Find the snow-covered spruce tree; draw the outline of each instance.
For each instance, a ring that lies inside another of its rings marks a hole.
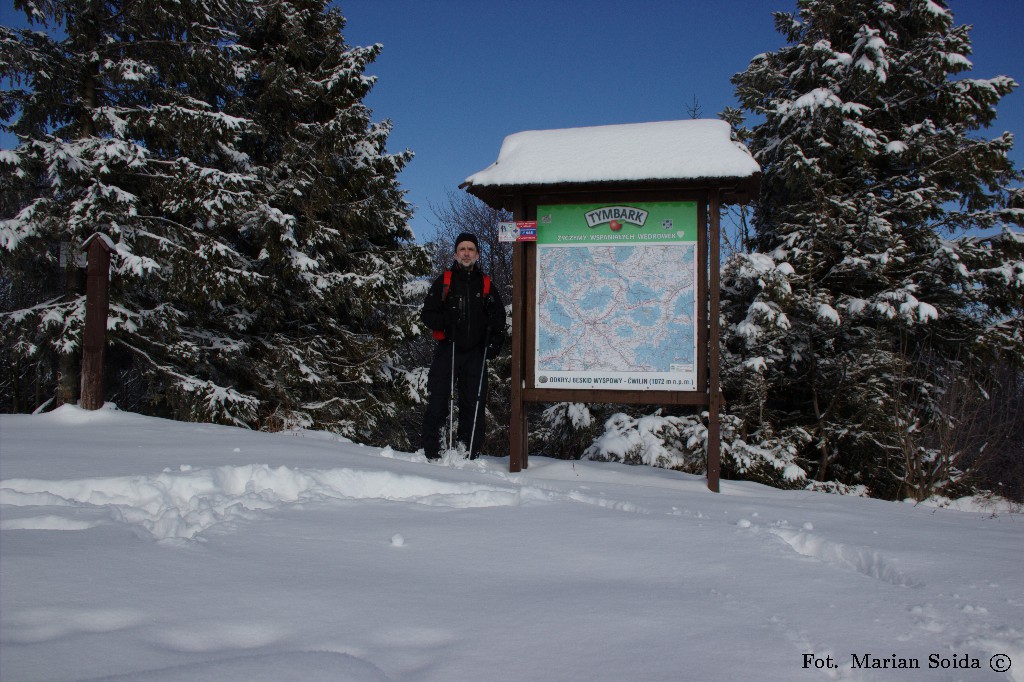
[[[407,211],[394,179],[405,158],[383,155],[387,126],[372,126],[360,101],[372,82],[361,74],[377,48],[349,50],[342,44],[340,17],[314,2],[300,10],[285,2],[229,0],[172,4],[141,0],[121,3],[20,3],[30,20],[54,22],[66,34],[60,39],[24,32],[2,42],[7,78],[24,86],[12,94],[5,112],[20,140],[19,148],[3,157],[2,173],[24,187],[17,209],[2,216],[4,269],[22,273],[52,269],[52,242],[78,243],[97,230],[115,241],[109,328],[115,350],[145,374],[150,409],[178,417],[255,425],[301,422],[353,433],[356,422],[371,431],[386,411],[374,380],[386,374],[390,336],[399,319],[389,316],[405,285],[401,269],[386,266],[418,258],[403,251],[406,230],[395,221]],[[77,282],[58,300],[42,300],[4,316],[4,333],[28,356],[47,346],[70,358],[77,354],[84,302]],[[274,34],[275,16],[297,16],[316,30],[290,53],[283,46],[290,36]],[[274,98],[291,100],[288,112],[274,119]]]
[[[420,300],[408,286],[412,278],[425,274],[428,264],[425,250],[412,244],[414,237],[408,226],[410,211],[396,178],[413,154],[388,154],[385,149],[391,123],[372,123],[371,113],[362,101],[375,81],[364,73],[382,47],[348,47],[343,40],[344,17],[324,0],[261,0],[239,32],[238,44],[253,54],[245,84],[227,104],[227,110],[254,123],[241,136],[239,147],[262,180],[266,203],[247,215],[239,226],[234,247],[248,256],[262,275],[255,305],[243,306],[247,363],[240,375],[243,384],[268,406],[279,421],[317,426],[369,441],[391,442],[403,397],[409,393],[403,372],[396,370],[398,349],[415,333]]]
[[[146,370],[181,415],[252,419],[257,401],[230,388],[210,356],[235,354],[239,344],[225,341],[215,301],[244,294],[258,278],[219,236],[253,200],[252,190],[257,181],[233,146],[248,122],[226,115],[216,107],[216,96],[235,81],[233,37],[228,27],[241,3],[229,0],[169,4],[152,0],[125,2],[73,2],[69,0],[15,0],[30,22],[46,31],[4,29],[0,42],[2,77],[13,87],[4,94],[5,129],[18,135],[19,145],[0,158],[0,182],[17,192],[0,217],[0,249],[4,271],[16,279],[47,282],[58,267],[64,272],[59,296],[48,286],[25,286],[40,296],[2,317],[5,345],[27,360],[54,353],[59,357],[58,402],[75,401],[84,310],[83,277],[74,257],[57,262],[60,245],[73,252],[98,231],[115,243],[109,330]]]
[[[1019,191],[1010,187],[1021,178],[1006,155],[1014,142],[1009,133],[988,140],[974,134],[994,121],[997,102],[1017,85],[1006,76],[984,79],[960,77],[971,68],[969,28],[955,25],[950,11],[939,0],[799,0],[797,13],[774,15],[788,46],[759,56],[732,79],[743,110],[762,118],[747,142],[765,173],[754,215],[756,253],[737,257],[727,268],[723,279],[724,377],[731,412],[742,418],[742,439],[790,444],[799,462],[815,479],[867,485],[877,496],[926,496],[956,475],[955,455],[929,443],[936,426],[957,418],[944,410],[943,392],[950,376],[982,376],[999,362],[1019,365],[1024,358],[1021,318],[1024,299],[1024,241]],[[919,479],[904,460],[908,450],[929,470],[942,474]]]

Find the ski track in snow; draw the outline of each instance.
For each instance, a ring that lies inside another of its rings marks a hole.
[[[810,523],[798,531],[782,520],[764,528],[744,517],[735,526],[755,537],[763,530],[783,541],[786,547],[801,556],[844,570],[859,574],[899,588],[912,588],[907,600],[893,599],[887,616],[899,618],[901,608],[906,625],[895,639],[899,641],[910,641],[914,630],[943,635],[951,645],[950,650],[977,649],[991,655],[1008,655],[1012,661],[1024,661],[1024,628],[1008,626],[992,626],[988,621],[986,608],[972,604],[971,600],[958,593],[950,595],[928,591],[924,582],[896,567],[896,561],[875,550],[831,541],[814,532]],[[846,651],[834,642],[822,641],[799,626],[788,622],[776,613],[767,614],[755,603],[745,601],[740,608],[756,611],[765,620],[798,652],[814,652],[818,657],[831,656],[837,661],[845,659]],[[878,679],[869,671],[865,672],[842,665],[833,669],[819,670],[826,678],[853,681]],[[1024,666],[1018,666],[1007,673],[1014,682],[1024,682]],[[1001,585],[994,584],[969,584],[968,589],[1001,590]],[[721,595],[726,603],[735,602],[730,595]],[[969,622],[964,626],[965,614]],[[918,594],[918,588],[927,594]]]
[[[820,560],[826,563],[856,571],[862,574],[897,586],[914,587],[922,586],[920,582],[896,568],[891,560],[872,549],[855,547],[830,541],[813,533],[786,528],[772,528],[770,532],[779,537],[798,554]]]
[[[64,480],[12,479],[0,483],[0,504],[16,507],[48,507],[46,515],[5,520],[3,529],[79,530],[99,525],[56,515],[53,507],[96,508],[107,511],[110,520],[140,528],[156,540],[196,539],[201,532],[233,520],[254,520],[274,508],[336,500],[360,500],[375,499],[457,508],[468,508],[517,505],[534,493],[532,489],[464,482],[447,482],[428,477],[348,469],[315,470],[261,465],[251,465],[196,469],[167,470],[157,475]],[[545,495],[537,490],[535,496],[542,499]]]
[[[123,630],[139,625],[146,619],[142,612],[132,609],[88,609],[67,607],[61,608],[32,608],[19,610],[5,617],[7,621],[3,641],[21,643],[35,643],[48,641],[80,633],[99,633]]]
[[[108,523],[121,523],[139,529],[154,540],[201,540],[200,534],[213,527],[233,521],[257,519],[276,508],[333,501],[374,499],[462,509],[518,505],[528,501],[566,500],[629,513],[652,513],[631,502],[615,500],[573,489],[565,493],[553,487],[508,482],[496,484],[442,481],[432,477],[349,469],[314,470],[253,464],[202,469],[183,466],[179,471],[167,470],[155,475],[95,478],[72,480],[11,479],[0,482],[0,504],[27,509],[44,507],[47,513],[4,520],[0,525],[3,530],[84,530]],[[81,515],[87,511],[105,512],[106,520],[82,520]],[[68,508],[68,516],[59,515],[60,508]]]
[[[184,680],[237,680],[246,679],[269,680],[293,680],[297,669],[303,672],[303,682],[382,682],[391,680],[382,670],[371,662],[344,652],[316,651],[297,651],[241,656],[206,662],[175,666],[162,669],[96,678],[88,682],[180,682]]]

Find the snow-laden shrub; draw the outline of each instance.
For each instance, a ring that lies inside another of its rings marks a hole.
[[[823,492],[842,495],[865,497],[870,497],[870,492],[866,485],[849,485],[834,481],[828,481],[824,482],[816,481],[811,481],[806,484],[805,489],[810,491]]]
[[[747,437],[741,437],[742,421],[737,415],[722,415],[721,431],[723,468],[730,476],[733,472],[744,479],[757,481],[777,487],[788,488],[801,483],[806,479],[806,471],[796,462],[800,445],[810,439],[807,433],[799,429],[793,429],[777,436],[769,436],[759,432]]]
[[[564,459],[577,459],[594,440],[598,434],[599,424],[592,408],[600,409],[600,406],[592,406],[584,403],[562,402],[547,406],[541,415],[539,427],[531,436],[531,440],[535,443],[538,450],[548,456]]]
[[[615,414],[605,423],[604,430],[584,452],[583,459],[644,464],[699,474],[706,473],[708,426],[708,411],[699,415],[667,416],[658,411],[651,415],[635,417],[622,413]],[[740,437],[741,420],[737,416],[726,414],[721,417],[721,451],[723,476],[754,480],[778,487],[793,487],[805,481],[806,473],[795,461],[799,449],[793,443],[801,440],[800,434],[788,434],[784,437],[760,438]]]
[[[577,432],[591,427],[594,420],[589,408],[586,404],[582,403],[565,402],[556,404],[545,409],[542,419],[545,424],[552,426],[558,424],[567,425]]]
[[[694,426],[700,422],[694,417],[679,417],[662,415],[659,409],[653,415],[633,417],[623,413],[616,413],[605,423],[604,431],[583,454],[584,459],[621,462],[629,464],[645,464],[697,473],[705,469],[704,457],[698,452],[694,452],[688,445]]]

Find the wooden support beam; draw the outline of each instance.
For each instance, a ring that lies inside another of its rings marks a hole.
[[[720,363],[719,341],[720,335],[719,322],[720,286],[720,194],[717,188],[711,191],[709,199],[709,281],[708,285],[709,301],[709,334],[708,341],[709,383],[709,418],[707,452],[707,477],[709,490],[719,493],[719,483],[721,459],[720,446],[720,419],[719,414],[721,399],[719,375]]]
[[[107,237],[97,232],[85,242],[85,246],[88,256],[86,298],[86,311],[83,342],[80,407],[87,410],[96,410],[101,408],[104,402],[104,364],[106,340],[106,330],[109,308],[109,270],[111,249]]]
[[[513,243],[513,285],[512,316],[511,401],[509,440],[510,454],[509,471],[514,473],[520,471],[528,466],[528,432],[524,398],[525,374],[525,328],[526,308],[524,295],[526,280],[524,275],[525,259],[525,245],[521,242]],[[513,213],[515,220],[523,220],[523,204],[518,200]]]

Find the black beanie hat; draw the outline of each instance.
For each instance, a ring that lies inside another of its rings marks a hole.
[[[454,249],[457,250],[460,243],[467,241],[472,242],[479,252],[479,245],[477,237],[471,233],[465,232],[459,234],[456,238],[454,244]]]

